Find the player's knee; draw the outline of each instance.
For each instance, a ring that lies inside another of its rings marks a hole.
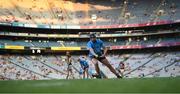
[[[96,59],[92,59],[92,63],[95,65],[99,63],[98,62]]]
[[[94,65],[98,65],[98,62],[93,62]]]

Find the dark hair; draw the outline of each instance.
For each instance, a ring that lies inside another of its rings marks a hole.
[[[96,36],[93,32],[93,34],[90,34],[90,38],[96,38]]]

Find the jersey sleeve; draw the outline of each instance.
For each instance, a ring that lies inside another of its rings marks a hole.
[[[89,42],[88,41],[87,46],[88,49],[92,48],[92,44]]]

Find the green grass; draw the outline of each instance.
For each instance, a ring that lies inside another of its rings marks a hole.
[[[69,93],[73,92],[80,93],[84,93],[88,92],[95,93],[102,93],[104,92],[109,93],[113,92],[114,93],[122,92],[123,93],[140,93],[138,92],[145,93],[173,93],[180,92],[180,77],[175,77],[177,78],[144,78],[138,79],[140,78],[126,79],[104,79],[84,80],[49,80],[31,81],[33,80],[27,81],[17,81],[19,80],[13,81],[0,81],[0,92],[3,93],[29,93],[27,92],[36,93],[55,93],[59,92],[64,93]]]

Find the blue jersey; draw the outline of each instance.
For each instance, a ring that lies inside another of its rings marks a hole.
[[[80,58],[80,63],[83,68],[88,67],[89,67],[88,62],[85,60],[81,60]]]
[[[102,55],[102,50],[104,47],[103,41],[99,40],[101,39],[96,39],[95,43],[94,41],[93,43],[91,40],[87,43],[87,47],[88,49],[92,48],[97,55]],[[92,57],[94,55],[90,52],[89,51],[89,56]]]

